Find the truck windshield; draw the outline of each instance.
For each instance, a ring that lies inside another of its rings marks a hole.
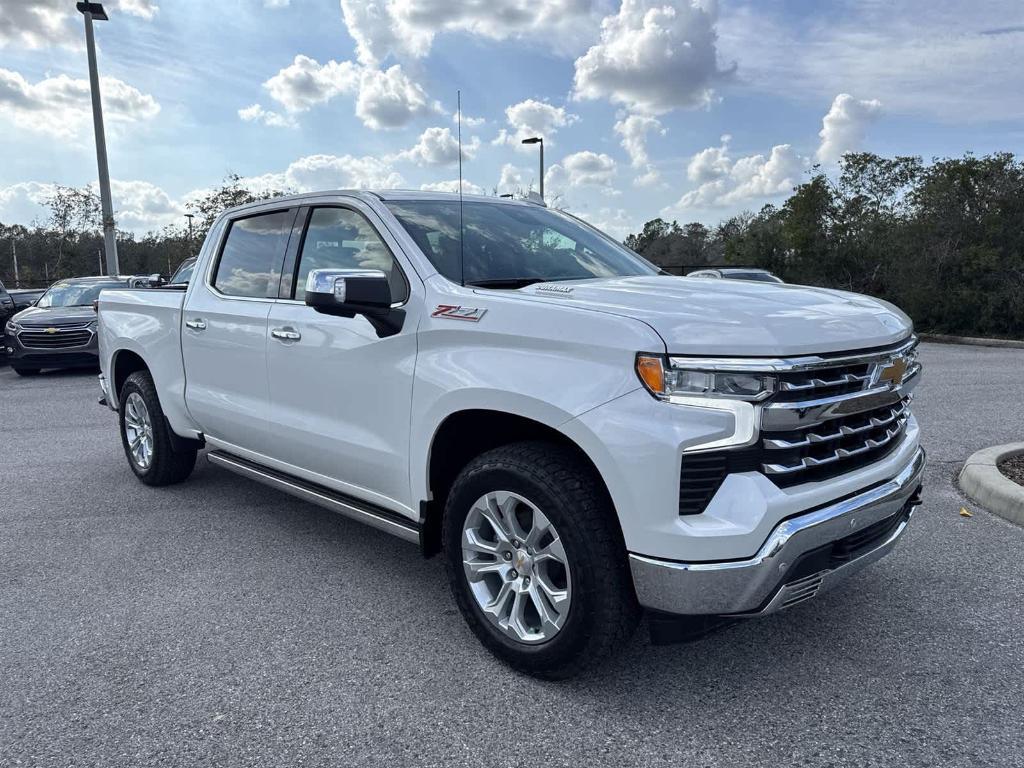
[[[126,287],[124,282],[97,282],[84,283],[60,282],[50,287],[37,302],[37,306],[41,308],[50,308],[91,305],[94,300],[98,299],[101,291],[105,289]]]
[[[388,207],[439,272],[452,281],[459,283],[463,276],[461,257],[464,253],[465,283],[496,288],[516,288],[536,282],[659,274],[658,269],[638,256],[567,215],[537,206],[499,203],[465,202],[463,206],[463,242],[460,247],[460,207],[458,201],[392,201]]]

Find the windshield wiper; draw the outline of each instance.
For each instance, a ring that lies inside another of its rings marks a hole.
[[[549,281],[549,278],[531,277],[522,277],[520,278],[500,278],[469,281],[465,283],[468,286],[490,288],[506,288],[513,289],[520,288],[535,284]]]

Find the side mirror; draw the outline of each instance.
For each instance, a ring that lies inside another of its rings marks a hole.
[[[163,285],[164,281],[162,277],[159,273],[155,273],[148,276],[148,281],[149,287],[159,287]]]
[[[365,316],[375,328],[380,337],[396,333],[401,329],[404,318],[404,310],[392,308],[392,298],[388,276],[381,270],[341,269],[316,269],[309,272],[306,283],[305,303],[317,311],[326,314],[350,318],[359,315]]]

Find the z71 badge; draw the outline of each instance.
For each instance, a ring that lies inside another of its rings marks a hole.
[[[430,317],[475,322],[479,322],[487,311],[486,309],[441,304],[435,308]]]

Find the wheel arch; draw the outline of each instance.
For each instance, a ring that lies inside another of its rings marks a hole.
[[[127,379],[131,374],[141,370],[152,373],[148,365],[139,353],[127,349],[119,349],[113,354],[111,365],[111,393],[115,402],[119,404],[121,391]]]
[[[421,544],[424,555],[428,557],[438,553],[441,547],[441,520],[448,493],[460,471],[474,458],[489,450],[516,442],[529,441],[545,442],[560,446],[577,455],[592,471],[602,494],[606,497],[610,509],[615,509],[611,494],[597,464],[578,442],[557,427],[531,417],[494,408],[477,407],[451,412],[437,425],[429,445],[426,464],[426,478],[427,498],[421,502]],[[616,514],[615,525],[620,525]]]

